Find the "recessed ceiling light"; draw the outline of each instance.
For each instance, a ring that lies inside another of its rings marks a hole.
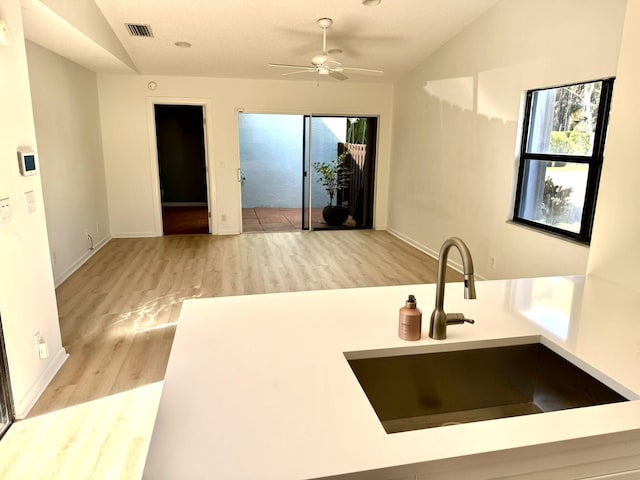
[[[175,42],[174,45],[180,48],[187,48],[191,47],[191,43],[184,41],[177,41],[179,42]]]
[[[339,48],[334,48],[329,50],[326,52],[332,55],[339,54],[343,53],[343,50]]]
[[[380,4],[381,2],[381,0],[362,0],[362,4],[366,6],[376,6]]]

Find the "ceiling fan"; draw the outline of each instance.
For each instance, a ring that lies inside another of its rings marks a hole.
[[[330,18],[321,18],[316,21],[323,31],[322,46],[322,53],[312,57],[310,65],[296,65],[288,64],[270,63],[267,65],[273,67],[290,68],[297,69],[294,71],[285,73],[282,75],[292,75],[304,73],[315,73],[319,75],[328,75],[338,80],[346,80],[349,78],[342,72],[349,71],[354,73],[358,73],[376,75],[382,75],[384,71],[363,68],[349,67],[343,66],[341,62],[330,56],[327,51],[327,31],[334,21]]]

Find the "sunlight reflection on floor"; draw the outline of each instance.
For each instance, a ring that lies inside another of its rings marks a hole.
[[[118,326],[123,323],[126,330],[111,332],[118,337],[131,332],[143,332],[173,327],[177,326],[177,320],[165,323],[158,323],[163,316],[169,318],[170,310],[177,305],[181,305],[183,300],[202,297],[201,293],[188,296],[179,296],[169,295],[152,300],[121,314],[112,326]],[[130,328],[126,327],[127,322],[133,322]]]
[[[140,479],[164,381],[158,382],[124,392],[16,422],[0,442],[0,478],[7,480],[42,479]]]

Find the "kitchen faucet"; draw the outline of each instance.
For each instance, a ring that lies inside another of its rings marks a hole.
[[[449,251],[454,245],[458,250],[462,258],[464,278],[464,299],[476,299],[474,279],[473,264],[471,254],[467,246],[460,238],[453,237],[446,240],[442,245],[439,253],[435,308],[431,316],[429,333],[429,337],[438,340],[446,339],[446,333],[447,325],[469,323],[474,324],[474,320],[468,319],[461,313],[445,313],[443,309],[447,261]]]

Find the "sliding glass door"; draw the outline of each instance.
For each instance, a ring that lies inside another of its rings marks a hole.
[[[377,130],[377,117],[310,116],[312,141],[309,147],[310,155],[305,165],[311,173],[309,184],[310,194],[309,207],[310,228],[315,230],[334,229],[373,228],[373,216]]]
[[[240,154],[240,169],[238,177],[242,192],[243,232],[368,228],[373,227],[373,202],[377,125],[377,117],[358,117],[240,113],[239,120]]]
[[[284,231],[299,231],[303,222],[301,218],[302,205],[303,175],[302,162],[305,133],[304,117],[300,115],[239,113],[240,169],[238,178],[241,183],[241,191],[243,232]]]
[[[301,226],[302,230],[310,230],[311,214],[312,213],[310,200],[311,196],[312,160],[311,149],[312,141],[311,116],[303,116],[303,143],[302,166],[302,196],[301,200],[302,204],[302,208],[301,212],[302,220]]]

